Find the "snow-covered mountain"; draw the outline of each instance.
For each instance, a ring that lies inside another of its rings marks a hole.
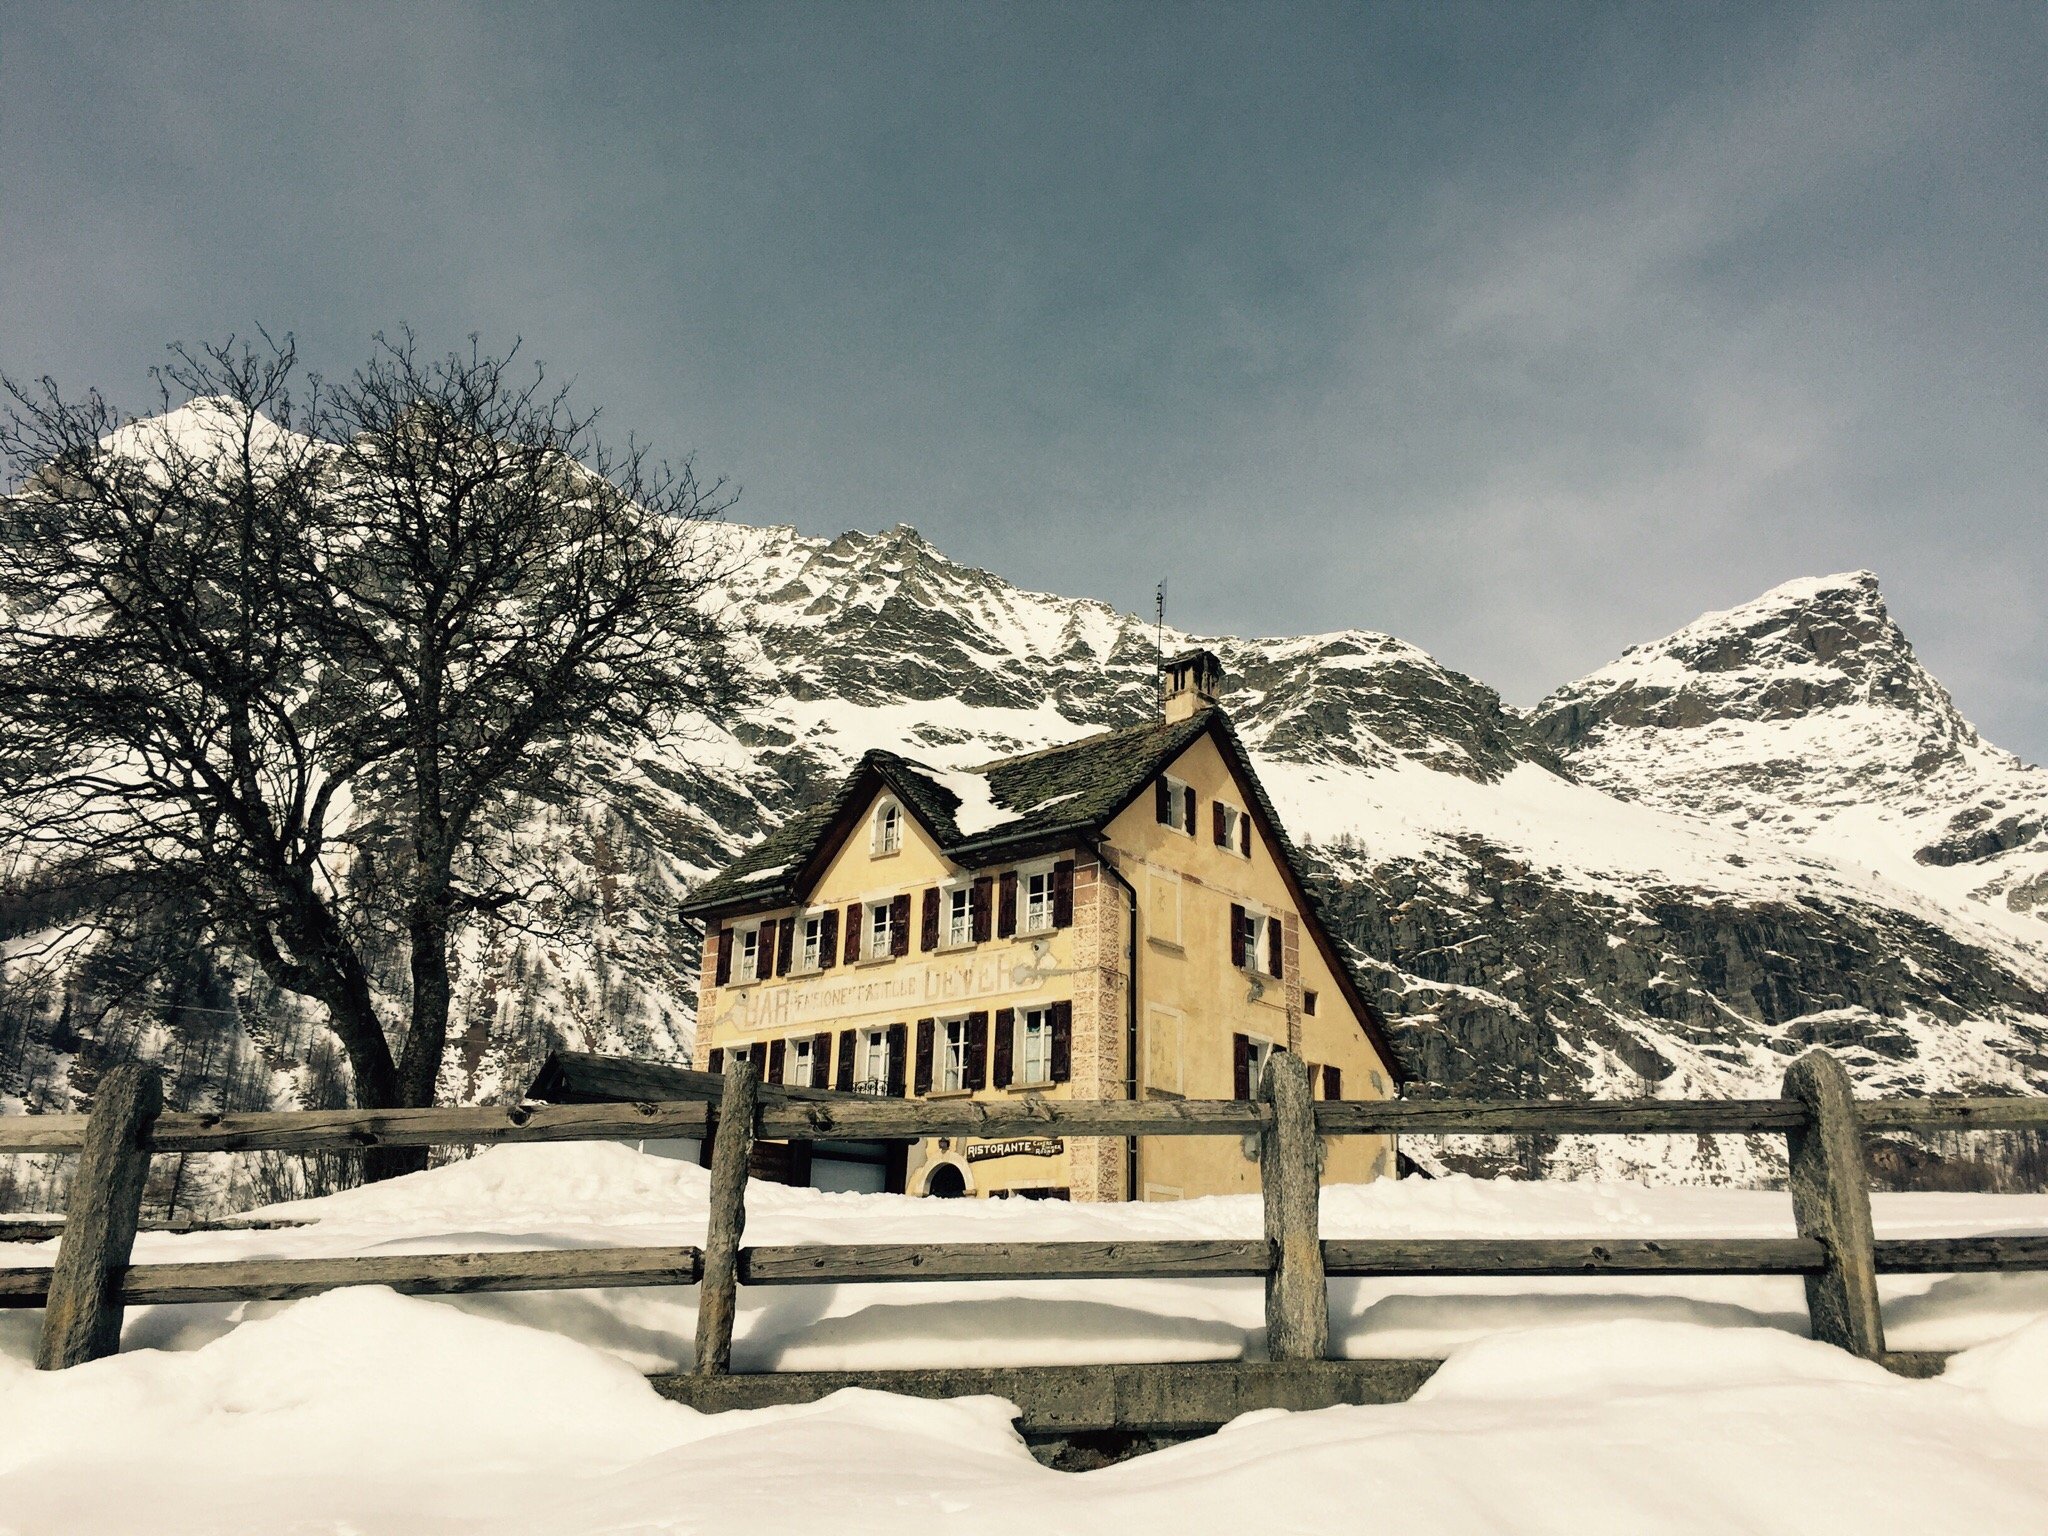
[[[1287,823],[1315,861],[1328,915],[1377,995],[1425,1092],[1772,1094],[1788,1058],[1815,1041],[1840,1049],[1866,1090],[2048,1090],[2048,774],[1981,742],[1886,613],[1874,578],[1860,574],[1793,583],[1625,656],[1524,713],[1402,640],[1363,630],[1267,641],[1166,632],[1166,648],[1204,643],[1224,658],[1229,706]],[[1098,602],[1033,593],[949,560],[908,526],[823,540],[778,527],[723,526],[733,616],[746,622],[753,686],[743,717],[593,762],[584,801],[536,808],[515,834],[550,848],[581,903],[577,945],[484,934],[467,951],[446,1093],[481,1098],[514,1092],[551,1044],[680,1056],[688,1041],[695,939],[671,911],[686,886],[826,790],[866,748],[887,745],[941,765],[970,763],[1147,718],[1157,707],[1153,626]],[[1712,1180],[1765,1177],[1781,1164],[1781,1148],[1728,1139],[1452,1148],[1453,1158],[1555,1171],[1647,1169]],[[1995,1184],[2031,1167],[2029,1157],[1954,1145],[1891,1151],[1899,1175]]]

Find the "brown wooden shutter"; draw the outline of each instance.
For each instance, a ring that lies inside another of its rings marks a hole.
[[[993,1087],[1003,1090],[1011,1085],[1013,1075],[1013,1042],[1016,1020],[1016,1010],[1009,1008],[995,1010],[994,1017],[993,1058],[992,1069]]]
[[[861,931],[863,912],[862,904],[856,902],[848,905],[845,910],[845,924],[843,957],[846,963],[851,964],[857,961],[861,954]]]
[[[828,1030],[813,1037],[811,1079],[809,1086],[820,1088],[831,1087],[833,1035]]]
[[[1249,859],[1251,853],[1251,819],[1249,811],[1240,815],[1238,820],[1239,852]]]
[[[993,881],[985,876],[974,879],[970,892],[970,906],[972,922],[972,937],[976,943],[988,941],[991,936]]]
[[[757,1041],[752,1044],[748,1051],[749,1058],[758,1073],[765,1073],[768,1051],[766,1042]]]
[[[1269,956],[1269,973],[1276,978],[1284,977],[1284,922],[1277,915],[1268,919],[1266,926]]]
[[[786,1060],[786,1045],[783,1039],[778,1038],[769,1043],[767,1070],[764,1075],[764,1081],[778,1084],[783,1083]]]
[[[1212,805],[1212,823],[1213,839],[1216,846],[1228,847],[1228,829],[1226,808],[1222,801],[1214,801]]]
[[[900,893],[891,900],[891,954],[899,958],[908,954],[910,941],[911,900],[909,893]]]
[[[847,1030],[839,1033],[837,1049],[837,1059],[836,1088],[842,1092],[850,1092],[854,1089],[855,1050],[858,1031]]]
[[[923,894],[921,933],[921,949],[927,952],[937,949],[939,944],[941,893],[937,888],[928,888]]]
[[[1013,936],[1016,930],[1017,884],[1017,871],[1006,870],[1001,873],[998,890],[996,920],[998,938],[1006,938]]]
[[[778,945],[775,972],[777,976],[788,975],[792,964],[792,952],[795,942],[795,917],[791,916],[782,918],[779,925]]]
[[[913,1093],[919,1097],[930,1093],[933,1077],[933,1061],[935,1020],[930,1017],[917,1021],[916,1055]]]
[[[757,946],[755,960],[755,979],[764,979],[772,976],[774,972],[777,927],[773,919],[758,924],[757,931]]]
[[[1246,1101],[1252,1097],[1252,1087],[1250,1074],[1251,1042],[1245,1034],[1233,1034],[1233,1098]]]
[[[1057,929],[1065,929],[1073,924],[1074,860],[1064,860],[1055,864],[1053,871],[1053,926]]]
[[[830,969],[836,964],[838,957],[839,923],[839,911],[835,908],[824,911],[820,919],[819,969]]]
[[[979,1090],[985,1087],[988,1046],[989,1015],[987,1011],[978,1011],[969,1015],[967,1021],[967,1058],[965,1066],[964,1085],[968,1090]]]
[[[1246,932],[1248,917],[1246,910],[1241,904],[1233,903],[1230,908],[1230,953],[1232,964],[1239,968],[1245,967],[1247,961],[1246,948]]]
[[[1050,1056],[1050,1076],[1054,1083],[1066,1083],[1071,1075],[1072,1031],[1072,1001],[1059,1001],[1051,1004],[1052,1024],[1052,1036]]]
[[[715,986],[726,986],[731,980],[731,964],[733,947],[731,930],[721,923],[712,938],[715,948]]]
[[[1335,1101],[1341,1099],[1342,1077],[1340,1068],[1326,1065],[1322,1070],[1323,1096],[1325,1100]]]
[[[1171,786],[1163,776],[1155,780],[1155,811],[1157,823],[1164,825],[1171,825],[1173,820],[1173,808],[1171,798]]]
[[[1181,828],[1191,837],[1197,836],[1198,812],[1198,798],[1193,786],[1185,786],[1183,790],[1185,801],[1185,812]]]
[[[706,1070],[713,1074],[722,1074],[724,1067],[724,1061],[725,1053],[723,1048],[713,1047],[708,1053]]]
[[[902,1022],[889,1025],[887,1034],[889,1051],[886,1091],[890,1097],[903,1097],[906,1079],[905,1065],[907,1053],[907,1027]]]

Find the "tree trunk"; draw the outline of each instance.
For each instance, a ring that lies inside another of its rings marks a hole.
[[[408,924],[412,994],[410,1025],[396,1069],[395,1107],[417,1108],[432,1106],[445,1048],[452,997],[452,979],[448,956],[449,924],[444,902],[423,905]],[[368,1182],[423,1170],[429,1161],[427,1147],[373,1148],[364,1156],[364,1177]]]

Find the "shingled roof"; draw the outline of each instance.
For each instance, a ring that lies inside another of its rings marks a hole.
[[[833,832],[862,812],[875,791],[886,786],[906,806],[949,858],[968,866],[1030,854],[1101,830],[1169,763],[1214,725],[1230,730],[1219,710],[1204,710],[1178,722],[1150,722],[964,770],[938,769],[882,749],[867,752],[828,801],[797,815],[695,891],[681,909],[686,915],[787,905],[797,900],[840,840]]]

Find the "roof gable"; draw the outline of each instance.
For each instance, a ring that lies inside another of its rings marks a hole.
[[[933,768],[890,751],[867,752],[829,800],[794,817],[695,890],[681,909],[687,916],[786,905],[801,898],[850,834],[873,794],[886,786],[921,824],[945,856],[963,863],[986,862],[1042,844],[1096,832],[1135,798],[1158,771],[1204,732],[1214,710],[1174,723],[1151,722],[965,770]]]

